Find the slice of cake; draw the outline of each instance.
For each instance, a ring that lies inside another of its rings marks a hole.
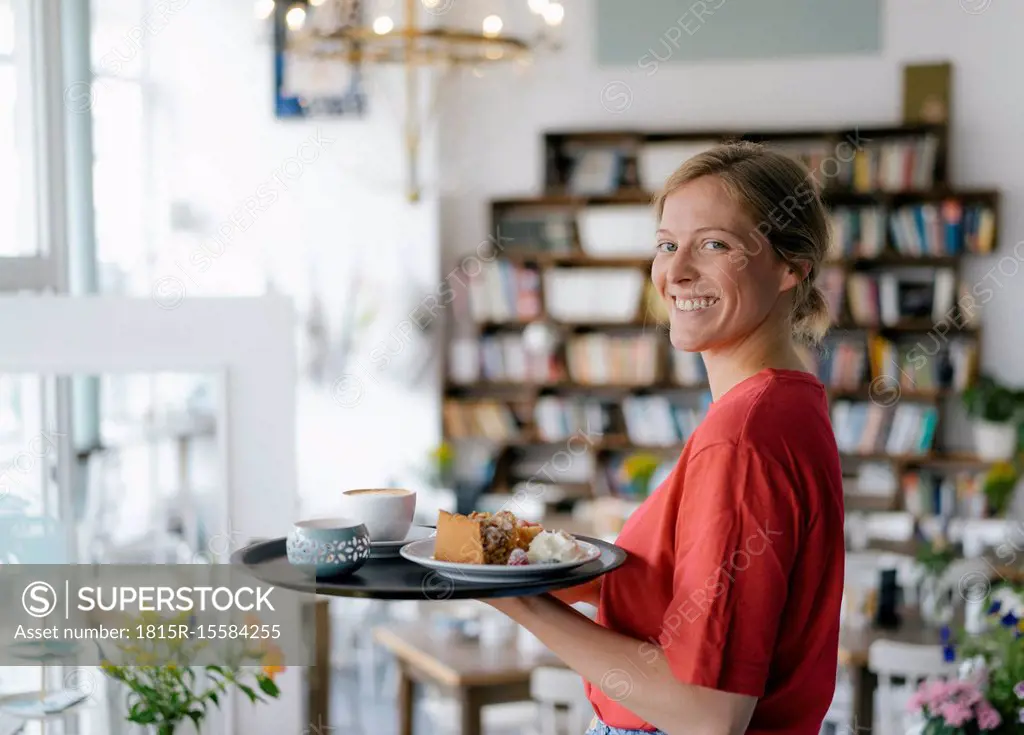
[[[434,558],[440,561],[474,564],[506,564],[513,549],[519,546],[518,519],[511,513],[504,511],[495,514],[474,512],[467,516],[449,513],[442,510],[439,515],[435,540]]]

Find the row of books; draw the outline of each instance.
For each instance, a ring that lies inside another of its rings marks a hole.
[[[846,296],[852,317],[857,324],[895,326],[906,320],[930,319],[934,322],[939,322],[949,315],[954,305],[956,293],[956,278],[953,269],[905,269],[880,273],[851,273],[845,282]],[[842,296],[833,293],[830,300],[841,302]],[[837,316],[842,312],[837,310],[832,316]],[[828,284],[834,289],[837,283]]]
[[[832,409],[832,422],[838,448],[842,453],[857,454],[884,453],[895,455],[917,455],[927,453],[932,447],[938,420],[937,407],[923,404],[901,403],[887,407],[868,402],[836,401]]]
[[[839,162],[838,185],[858,192],[883,191],[896,192],[912,190],[925,190],[934,186],[939,139],[933,133],[919,136],[873,142],[861,142],[851,161],[848,156],[840,157],[838,149],[836,155]]]
[[[705,415],[710,402],[709,393],[699,407],[679,405],[662,396],[634,396],[625,398],[622,402],[622,409],[627,435],[631,443],[641,446],[671,446],[684,443],[696,429]]]
[[[822,383],[833,388],[848,390],[855,390],[868,382],[867,346],[864,339],[850,338],[828,339],[819,351],[810,353],[813,369]]]
[[[834,254],[838,257],[851,258],[870,258],[879,256],[886,247],[885,213],[882,207],[876,206],[866,207],[837,207],[831,211],[831,218]]]
[[[996,219],[994,210],[987,205],[975,203],[965,204],[958,200],[952,199],[938,204],[919,204],[899,207],[890,214],[889,223],[893,246],[900,254],[912,256],[930,255],[935,256],[955,255],[965,252],[979,254],[991,253],[995,246]]]
[[[567,367],[571,378],[578,383],[591,385],[612,384],[646,385],[654,382],[657,378],[659,335],[650,333],[630,336],[621,336],[598,333],[576,336],[568,341],[566,348]]]
[[[872,337],[870,353],[871,368],[873,376],[888,376],[905,390],[918,390],[951,389],[962,393],[974,382],[978,365],[978,343],[975,339],[956,338],[949,340],[930,334],[917,343],[897,343],[880,336]]]
[[[768,146],[804,163],[819,186],[826,189],[854,190],[858,192],[924,190],[934,186],[939,140],[937,136],[929,134],[874,140],[860,140],[856,134],[851,134],[846,140],[838,142],[818,138],[801,140],[767,141]]]
[[[600,401],[591,399],[574,399],[551,396],[542,396],[536,402],[534,419],[539,437],[542,441],[549,442],[563,441],[581,433],[587,436],[602,435],[608,430],[610,423],[610,407]]]
[[[534,269],[516,265],[506,260],[499,259],[482,265],[482,270],[470,280],[470,312],[474,321],[526,321],[538,318],[542,311],[540,292],[540,273]]]
[[[917,518],[932,517],[979,519],[988,517],[988,504],[983,488],[983,476],[975,472],[941,473],[922,471],[913,471],[904,474],[901,480],[905,509]]]
[[[557,361],[553,355],[536,353],[526,350],[521,334],[499,334],[484,337],[480,339],[481,378],[486,381],[547,383],[562,380],[564,376]]]
[[[506,441],[514,439],[520,434],[520,426],[512,410],[507,404],[491,401],[466,402],[462,401],[446,401],[443,408],[443,417],[447,436],[456,439],[481,438],[496,441]]]

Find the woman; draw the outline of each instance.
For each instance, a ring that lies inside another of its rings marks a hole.
[[[625,565],[593,584],[549,596],[488,601],[529,630],[583,678],[597,717],[588,732],[597,735],[650,731],[679,735],[746,733],[817,734],[834,693],[844,561],[841,470],[823,385],[805,369],[797,344],[819,342],[829,323],[827,305],[814,280],[829,248],[828,217],[805,168],[790,159],[750,143],[723,145],[690,159],[670,177],[656,204],[659,226],[651,279],[670,312],[670,341],[676,349],[702,353],[714,400],[704,421],[688,441],[671,475],[627,521],[616,542],[630,553]],[[568,606],[582,600],[598,606],[597,624]]]

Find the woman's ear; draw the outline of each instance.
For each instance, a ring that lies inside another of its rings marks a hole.
[[[786,271],[780,287],[780,292],[784,292],[794,288],[807,279],[811,270],[811,264],[806,261],[796,261],[798,262],[786,264]]]

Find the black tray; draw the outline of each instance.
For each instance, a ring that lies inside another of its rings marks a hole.
[[[453,579],[402,558],[369,559],[352,575],[338,579],[310,577],[304,569],[293,566],[287,561],[285,537],[254,543],[232,554],[231,563],[245,568],[250,575],[263,582],[287,589],[324,595],[381,599],[439,601],[451,599],[479,599],[535,595],[576,586],[593,580],[621,566],[627,558],[627,551],[607,542],[586,536],[576,537],[600,548],[601,557],[566,572],[537,580],[496,583],[477,582]]]

